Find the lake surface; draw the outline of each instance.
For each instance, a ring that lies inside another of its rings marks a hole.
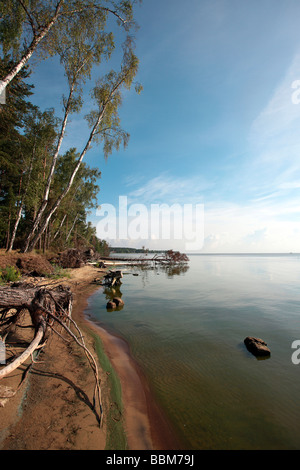
[[[300,366],[292,363],[292,342],[300,339],[300,255],[191,255],[187,270],[142,269],[127,266],[122,268],[124,275],[119,294],[126,304],[122,310],[107,312],[106,303],[113,294],[110,289],[101,288],[90,297],[87,313],[109,331],[117,334],[128,340],[133,355],[149,379],[153,392],[177,431],[185,450],[202,449],[300,449]],[[260,361],[247,351],[243,343],[245,336],[254,336],[264,339],[271,350],[271,357]]]

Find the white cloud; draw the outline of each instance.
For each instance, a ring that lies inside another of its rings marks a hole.
[[[287,181],[280,184],[279,185],[278,187],[281,189],[285,190],[286,189],[299,189],[300,187],[300,180],[298,181]]]
[[[299,226],[300,206],[299,198],[295,195],[291,198],[284,198],[286,190],[282,189],[269,194],[246,201],[232,202],[228,200],[215,200],[207,188],[200,191],[201,185],[197,187],[197,177],[185,178],[171,177],[170,175],[162,174],[148,181],[130,193],[128,199],[128,205],[129,211],[139,204],[150,211],[151,205],[156,203],[169,205],[174,204],[198,204],[200,197],[204,204],[204,246],[197,251],[215,252],[300,252]],[[186,239],[173,239],[163,239],[153,231],[153,227],[149,222],[148,214],[137,214],[136,220],[128,218],[128,222],[136,232],[148,230],[149,235],[148,239],[139,239],[137,235],[134,240],[119,240],[118,244],[122,246],[146,246],[151,249],[175,249],[186,252]],[[194,188],[198,188],[198,194],[194,195]]]
[[[140,186],[128,192],[128,203],[141,203],[148,206],[155,203],[176,204],[190,204],[204,203],[204,226],[205,238],[203,252],[300,252],[300,199],[299,195],[300,181],[300,104],[293,103],[293,94],[295,90],[292,85],[300,76],[300,53],[295,58],[267,104],[253,123],[249,133],[248,149],[241,149],[241,153],[248,155],[232,168],[232,173],[227,172],[222,179],[221,166],[211,182],[199,175],[193,175],[189,177],[174,176],[170,173],[163,173],[147,180],[144,176]],[[149,237],[148,241],[139,242],[135,240],[134,246],[145,245],[151,249],[168,248],[183,250],[181,241],[177,239],[171,247],[168,240],[161,240],[157,237]],[[136,179],[128,182],[129,187],[136,183]]]
[[[233,252],[300,252],[300,241],[299,237],[300,231],[299,221],[300,209],[300,202],[297,206],[295,200],[293,206],[287,210],[284,204],[279,205],[264,201],[244,205],[242,204],[217,204],[211,203],[205,210],[205,238],[204,251]],[[297,217],[290,217],[290,212],[292,212],[292,216],[296,213]]]
[[[182,204],[195,203],[201,203],[203,200],[204,191],[211,187],[212,183],[208,182],[200,175],[189,177],[175,177],[165,173],[163,173],[149,180],[137,189],[130,192],[128,196],[131,202],[136,200],[140,203],[144,203],[148,204],[155,203],[164,203],[171,204],[178,203]]]
[[[299,100],[300,94],[300,81],[297,89],[293,88],[295,81],[300,80],[300,54],[297,54],[285,75],[275,90],[268,103],[259,115],[254,121],[249,136],[249,141],[253,151],[258,152],[258,156],[260,163],[268,161],[274,165],[278,163],[285,164],[294,162],[299,160],[300,141],[299,137],[300,123],[300,100],[295,102],[296,92]]]

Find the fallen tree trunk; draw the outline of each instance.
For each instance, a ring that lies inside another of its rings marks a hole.
[[[44,295],[46,298],[47,294],[51,292],[51,295],[57,303],[65,305],[68,304],[72,296],[69,288],[65,288],[61,286],[57,288],[52,290],[43,288],[29,286],[24,283],[15,283],[12,287],[8,287],[4,286],[0,287],[0,309],[12,308],[27,308],[30,310],[36,298],[40,298]]]
[[[0,309],[2,309],[0,323],[0,334],[3,341],[7,336],[11,328],[14,327],[24,311],[28,310],[32,321],[32,325],[35,331],[34,336],[28,348],[12,363],[0,370],[0,379],[7,376],[25,362],[32,353],[39,347],[40,343],[46,339],[49,329],[53,323],[53,318],[49,322],[49,312],[58,317],[66,310],[69,312],[72,301],[72,295],[69,289],[61,286],[53,290],[42,288],[33,288],[21,283],[17,283],[12,287],[0,287]]]
[[[30,355],[32,355],[39,345],[44,335],[44,327],[40,326],[33,340],[30,344],[30,345],[17,359],[7,366],[0,370],[0,379],[7,376],[8,375],[15,370],[21,365],[28,359]]]
[[[34,335],[30,344],[23,353],[6,366],[0,369],[0,380],[8,375],[22,365],[34,352],[34,351],[43,347],[51,331],[58,334],[54,328],[55,324],[62,326],[71,338],[84,350],[95,377],[95,388],[93,400],[94,404],[94,411],[101,426],[103,413],[101,399],[101,393],[97,365],[93,356],[86,347],[83,336],[75,322],[71,317],[72,301],[72,294],[69,288],[60,286],[51,289],[50,287],[32,287],[25,283],[17,283],[9,287],[0,287],[0,338],[3,342],[13,327],[18,327],[17,323],[21,316],[28,310],[34,331]],[[100,415],[98,416],[96,410],[96,400],[99,404],[100,408]],[[70,330],[73,325],[79,337]]]

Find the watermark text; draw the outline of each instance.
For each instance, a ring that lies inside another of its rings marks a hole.
[[[291,359],[293,363],[293,364],[298,365],[300,364],[300,340],[294,340],[292,344],[292,349],[296,349],[295,350],[292,355]]]
[[[2,105],[6,104],[6,88],[4,82],[0,80],[0,105]]]
[[[300,103],[300,80],[294,80],[291,85],[291,88],[295,90],[292,94],[291,96],[291,100],[293,104],[297,104],[296,105]]]
[[[0,338],[0,365],[6,364],[6,351],[5,344]]]
[[[183,242],[185,251],[198,251],[203,247],[204,239],[204,204],[175,204],[171,205],[165,204],[151,204],[147,206],[143,204],[134,204],[128,205],[128,200],[127,196],[119,196],[118,208],[111,204],[104,204],[99,207],[96,212],[97,217],[101,218],[97,224],[97,236],[102,239],[111,240],[130,240],[134,241],[143,240],[175,240]]]

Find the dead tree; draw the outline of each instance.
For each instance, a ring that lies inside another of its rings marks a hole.
[[[159,255],[159,254],[154,255],[153,260],[155,262],[159,262],[163,264],[170,265],[186,264],[189,260],[188,256],[185,254],[178,251],[168,250],[163,254]]]
[[[9,287],[0,287],[0,339],[5,342],[7,337],[10,332],[17,324],[26,311],[29,312],[34,332],[33,337],[31,342],[24,352],[11,363],[5,366],[0,369],[0,380],[6,377],[19,367],[38,349],[44,346],[51,331],[60,335],[56,330],[55,326],[60,325],[77,344],[84,350],[95,377],[95,386],[93,399],[94,411],[101,426],[103,412],[100,385],[97,364],[93,356],[85,345],[83,336],[77,325],[72,318],[71,314],[72,308],[72,294],[69,288],[61,286],[52,288],[48,287],[33,287],[26,284],[18,283]],[[97,415],[96,402],[98,403],[100,410],[99,415]]]

